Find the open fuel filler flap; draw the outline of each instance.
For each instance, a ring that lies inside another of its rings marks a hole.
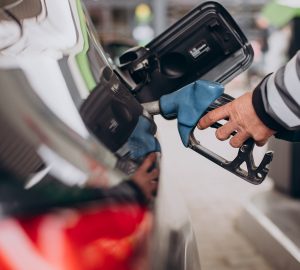
[[[123,54],[120,58],[120,67],[122,74],[129,82],[137,98],[142,103],[157,100],[163,95],[170,93],[198,79],[202,79],[219,82],[224,84],[248,68],[252,62],[253,56],[253,50],[247,39],[231,16],[224,7],[215,2],[205,2],[194,9],[149,43],[144,47],[134,47]]]

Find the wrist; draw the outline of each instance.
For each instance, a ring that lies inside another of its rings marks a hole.
[[[257,85],[253,92],[252,99],[252,104],[256,114],[263,124],[270,129],[275,131],[278,132],[283,131],[286,129],[284,127],[275,120],[267,113],[263,99],[262,93],[266,86],[268,79],[271,74],[269,74]]]

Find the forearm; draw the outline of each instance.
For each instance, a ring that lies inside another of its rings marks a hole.
[[[300,129],[300,50],[296,56],[288,62],[288,64],[280,69],[275,73],[265,78],[257,87],[254,92],[252,101],[255,111],[264,124],[270,128],[279,132],[292,131]]]

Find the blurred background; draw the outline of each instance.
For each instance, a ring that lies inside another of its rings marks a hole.
[[[40,262],[60,267],[51,269],[84,269],[80,261],[90,269],[128,269],[123,265],[132,265],[136,269],[170,269],[199,270],[199,256],[202,270],[300,270],[300,144],[273,139],[265,147],[254,147],[255,164],[259,164],[267,150],[275,151],[268,178],[260,185],[252,185],[182,145],[175,119],[168,121],[161,116],[154,116],[162,152],[160,165],[159,190],[154,202],[146,206],[139,185],[126,181],[110,189],[97,188],[118,183],[125,177],[115,168],[132,169],[132,163],[124,163],[132,148],[139,151],[141,147],[122,142],[117,152],[111,153],[90,134],[78,110],[84,104],[96,113],[91,118],[97,122],[105,113],[101,106],[92,101],[108,98],[107,108],[114,108],[113,95],[136,102],[133,96],[127,95],[127,84],[122,91],[117,75],[119,56],[132,47],[145,45],[204,1],[184,0],[64,0],[0,0],[0,41],[2,45],[0,61],[1,88],[0,109],[6,115],[0,119],[2,141],[0,145],[0,171],[3,175],[0,187],[0,216],[12,215],[12,219],[4,219],[0,224],[0,269],[47,269]],[[300,48],[300,0],[225,0],[218,2],[224,5],[246,35],[254,50],[253,63],[247,70],[225,85],[225,92],[235,97],[252,90],[268,74],[275,71],[287,62]],[[214,128],[203,131],[195,130],[193,135],[207,148],[229,160],[236,158],[237,152],[226,142],[216,140]],[[6,175],[6,157],[20,171],[22,176]],[[86,10],[90,14],[99,40],[105,51],[99,50]],[[232,61],[241,56],[235,51],[225,65],[238,71]],[[44,213],[45,217],[25,217],[31,210]],[[143,75],[150,62],[144,61],[142,67],[136,75]],[[100,212],[83,207],[85,203],[94,203]],[[158,84],[150,90],[165,89],[162,81],[153,79]],[[117,122],[110,121],[107,130],[115,130]],[[6,117],[13,120],[12,132],[6,122]],[[25,147],[18,136],[11,136],[26,134]],[[22,76],[15,77],[15,67],[20,68]],[[137,117],[144,110],[136,103]],[[125,113],[116,109],[114,113],[122,118]],[[201,65],[209,68],[211,64],[201,60]],[[24,157],[23,152],[33,157],[32,161]],[[124,135],[129,123],[118,134]],[[65,209],[55,213],[57,205]],[[83,187],[87,180],[93,187]],[[157,70],[164,66],[154,63]],[[66,238],[60,231],[72,235]],[[8,262],[17,267],[5,267]],[[105,126],[95,125],[106,132]],[[176,64],[182,66],[181,57]],[[64,210],[71,205],[73,211]],[[105,265],[117,263],[113,268]],[[12,107],[10,101],[18,101]],[[107,136],[109,143],[115,140]],[[135,107],[125,101],[129,108]],[[95,219],[88,218],[91,212]],[[213,71],[224,69],[224,65]],[[69,132],[70,126],[76,133]],[[216,60],[216,53],[210,58]],[[120,236],[123,228],[126,232]],[[101,229],[102,224],[107,230]]]
[[[181,146],[175,122],[165,120],[157,116],[158,133],[162,148],[162,176],[160,195],[168,199],[176,217],[176,205],[182,196],[188,207],[190,217],[195,231],[203,270],[222,270],[237,269],[241,270],[292,269],[300,269],[300,172],[297,164],[300,153],[300,145],[279,141],[272,141],[267,147],[254,149],[258,161],[268,148],[275,151],[275,158],[272,164],[270,178],[259,186],[253,186],[243,181],[203,158]],[[299,0],[284,1],[250,0],[224,0],[219,2],[226,7],[249,39],[254,49],[255,57],[252,66],[245,72],[226,85],[226,92],[236,97],[248,90],[252,90],[265,75],[276,70],[295,54],[300,47],[300,23]],[[91,16],[102,44],[113,59],[118,61],[118,56],[127,49],[133,46],[146,44],[165,29],[203,1],[185,0],[186,1],[172,0],[124,1],[118,0],[84,0]],[[202,143],[209,146],[216,152],[226,156],[235,155],[227,142],[220,143],[216,141],[213,130],[198,133]]]

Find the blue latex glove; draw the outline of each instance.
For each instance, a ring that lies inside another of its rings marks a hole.
[[[224,88],[221,84],[213,82],[201,80],[198,80],[172,93],[165,95],[160,98],[160,105],[161,113],[164,117],[168,119],[172,119],[177,117],[178,123],[178,128],[181,139],[183,144],[187,147],[190,135],[193,130],[197,124],[199,120],[210,104],[216,99],[224,92]]]
[[[130,151],[130,157],[134,160],[139,160],[143,159],[146,155],[152,152],[160,152],[161,150],[160,145],[158,141],[155,137],[156,128],[152,125],[156,125],[150,121],[150,120],[143,116],[140,116],[137,124],[134,130],[128,140],[128,144]]]

